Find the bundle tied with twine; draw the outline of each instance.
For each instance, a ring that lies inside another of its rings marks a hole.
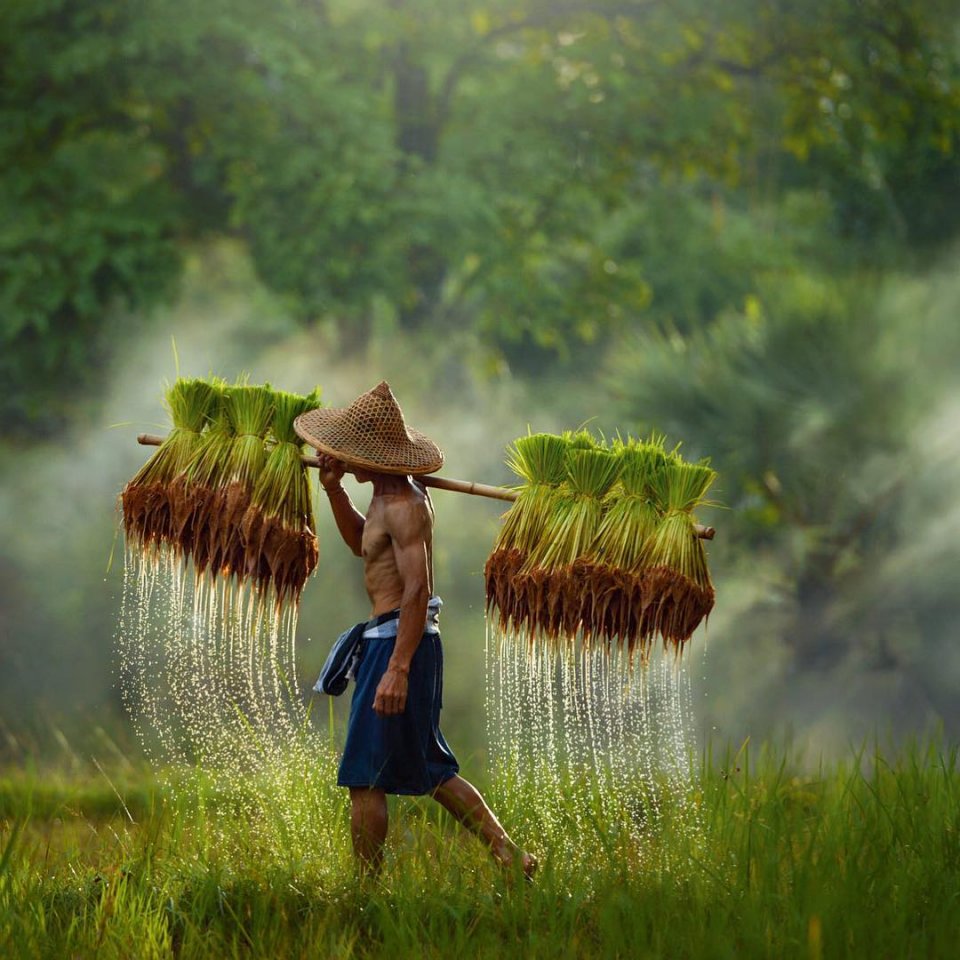
[[[560,435],[536,434],[516,441],[510,450],[509,465],[526,483],[520,488],[486,568],[487,606],[497,611],[501,629],[525,634],[530,642],[565,643],[580,635],[585,642],[617,643],[646,651],[656,635],[681,648],[712,607],[714,595],[702,542],[695,532],[694,509],[701,504],[716,475],[707,463],[685,464],[677,450],[667,453],[662,438],[616,440],[610,448],[585,431]]]
[[[227,458],[233,434],[230,418],[225,410],[227,385],[221,384],[218,403],[214,414],[180,480],[188,491],[186,501],[190,506],[190,513],[185,519],[184,555],[192,560],[197,573],[203,575],[209,567],[214,575],[219,571],[214,545],[218,523],[214,510],[214,503],[223,485]]]
[[[207,529],[210,545],[209,565],[223,574],[245,578],[254,559],[241,532],[241,522],[250,506],[253,492],[267,461],[266,439],[273,413],[273,392],[268,384],[254,385],[243,383],[227,388],[224,400],[227,442],[221,452],[219,481],[209,502]]]
[[[167,404],[173,418],[173,430],[122,493],[123,522],[128,545],[156,557],[166,547],[177,557],[191,561],[199,577],[232,579],[238,584],[250,583],[261,596],[269,593],[277,606],[288,600],[297,602],[306,579],[316,567],[318,555],[309,476],[301,457],[304,448],[293,430],[294,417],[321,404],[319,388],[306,396],[272,390],[269,384],[252,385],[243,380],[231,386],[216,377],[208,381],[179,379],[168,391]]]

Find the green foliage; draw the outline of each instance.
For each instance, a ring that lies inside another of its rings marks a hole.
[[[943,1],[811,0],[797,8],[740,0],[713,11],[690,1],[660,5],[499,0],[456,12],[437,0],[302,3],[296,0],[190,3],[44,0],[7,4],[0,15],[0,366],[4,387],[0,417],[5,431],[34,435],[58,422],[65,405],[54,387],[85,388],[101,378],[114,341],[130,323],[117,311],[140,311],[170,292],[180,269],[184,241],[232,232],[248,244],[261,277],[306,322],[337,319],[343,342],[364,343],[375,313],[406,326],[436,331],[456,320],[472,329],[487,358],[532,372],[599,347],[645,311],[692,329],[750,295],[755,272],[800,255],[844,265],[901,261],[907,244],[939,245],[955,234],[960,120],[955,11]]]
[[[681,436],[697,450],[710,452],[724,477],[736,477],[724,490],[741,492],[745,500],[727,501],[727,505],[745,509],[759,524],[787,519],[810,526],[833,526],[856,510],[860,492],[837,485],[837,479],[870,451],[877,456],[897,452],[905,436],[890,419],[892,410],[904,416],[910,408],[902,402],[909,385],[890,345],[909,332],[893,329],[866,291],[856,292],[802,277],[772,287],[765,296],[767,306],[752,301],[745,312],[727,314],[714,324],[684,336],[675,330],[651,331],[636,337],[616,361],[624,415],[655,425],[672,436]]]
[[[126,101],[137,70],[136,51],[125,50],[116,37],[128,24],[123,3],[100,3],[93,10],[71,2],[7,3],[0,14],[0,169],[0,380],[3,384],[0,415],[7,430],[29,432],[31,426],[18,422],[25,416],[47,429],[63,417],[67,402],[63,390],[92,385],[110,353],[110,340],[121,332],[117,325],[104,322],[105,307],[119,300],[134,308],[151,304],[176,276],[181,261],[176,242],[180,204],[175,185],[165,175],[162,153],[148,135],[149,118],[137,115],[138,104]]]
[[[922,618],[922,605],[901,598],[894,623],[879,594],[886,561],[897,548],[919,534],[906,526],[904,510],[927,467],[922,427],[950,382],[943,370],[945,358],[958,356],[951,331],[938,331],[912,312],[893,314],[883,306],[882,288],[851,288],[803,274],[769,283],[743,312],[727,313],[710,327],[684,335],[674,329],[642,334],[615,360],[620,415],[683,437],[693,451],[709,451],[722,479],[718,497],[731,511],[722,515],[725,540],[731,537],[750,559],[749,578],[756,580],[756,556],[769,557],[768,591],[786,619],[775,628],[797,668],[819,670],[858,656],[880,668],[923,669],[920,662],[898,661],[891,651],[892,636],[908,634]],[[931,510],[949,494],[942,490],[926,497]],[[918,369],[928,372],[921,383],[915,378]]]

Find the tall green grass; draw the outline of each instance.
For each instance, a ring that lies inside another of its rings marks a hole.
[[[463,835],[429,799],[393,803],[387,863],[380,880],[359,884],[352,873],[344,792],[331,786],[332,771],[326,761],[277,781],[274,805],[261,789],[256,811],[243,799],[193,777],[176,790],[140,779],[38,782],[35,776],[13,772],[0,781],[0,957],[55,957],[407,957],[951,957],[960,936],[960,767],[956,750],[935,742],[906,750],[893,761],[866,750],[839,764],[801,775],[781,749],[704,755],[685,798],[661,794],[656,817],[625,776],[623,817],[601,820],[596,807],[571,808],[569,820],[542,821],[542,799],[527,793],[521,781],[483,785],[517,839],[541,854],[542,867],[532,887],[499,872],[473,837]],[[556,855],[573,847],[581,856]]]

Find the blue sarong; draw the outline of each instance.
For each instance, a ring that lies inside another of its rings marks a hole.
[[[432,597],[423,634],[410,665],[407,700],[402,714],[382,718],[373,709],[375,693],[394,650],[400,610],[393,610],[368,621],[363,638],[363,653],[356,670],[356,686],[353,696],[344,751],[338,774],[338,786],[378,788],[392,794],[419,795],[430,793],[459,772],[459,767],[438,726],[442,702],[443,657],[438,621],[441,599]]]

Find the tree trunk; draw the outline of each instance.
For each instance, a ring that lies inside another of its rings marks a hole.
[[[434,95],[430,88],[428,72],[424,66],[411,60],[409,44],[402,40],[394,49],[393,64],[394,84],[395,142],[403,158],[404,173],[415,176],[418,168],[432,166],[437,159],[440,131]],[[399,305],[400,322],[404,327],[417,329],[432,315],[436,307],[445,275],[445,257],[433,246],[421,243],[411,243],[405,252],[412,295],[408,301]]]

